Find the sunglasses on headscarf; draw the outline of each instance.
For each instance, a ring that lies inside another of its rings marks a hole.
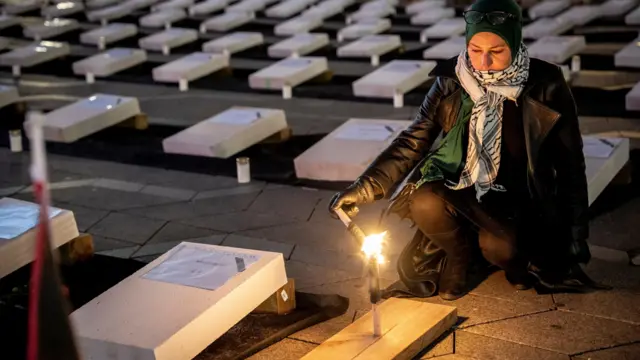
[[[463,13],[464,19],[467,24],[477,24],[481,22],[485,19],[492,25],[500,25],[504,23],[509,19],[515,20],[516,16],[512,14],[504,12],[498,11],[489,12],[487,13],[474,10],[468,10]]]

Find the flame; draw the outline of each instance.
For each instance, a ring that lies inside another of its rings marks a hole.
[[[384,238],[387,232],[385,232],[377,234],[373,234],[366,237],[363,244],[361,249],[364,253],[367,258],[375,257],[380,265],[384,262],[384,258],[382,254],[382,247]]]

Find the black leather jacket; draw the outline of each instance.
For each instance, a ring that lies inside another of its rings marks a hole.
[[[561,223],[570,229],[574,241],[588,238],[588,221],[586,213],[588,206],[588,194],[581,134],[579,128],[575,102],[561,71],[558,66],[536,59],[531,59],[529,77],[517,104],[522,107],[528,166],[528,183],[529,191],[541,215],[553,219],[561,219]],[[438,64],[431,73],[436,79],[424,100],[412,124],[404,131],[383,151],[363,174],[360,180],[373,182],[375,190],[374,199],[390,197],[390,190],[407,176],[427,154],[434,141],[441,132],[450,130],[457,118],[461,99],[461,88],[455,74],[456,57]]]

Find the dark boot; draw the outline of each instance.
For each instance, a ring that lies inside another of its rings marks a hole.
[[[471,255],[471,250],[464,233],[460,228],[447,233],[432,235],[427,235],[430,239],[444,250],[446,254],[445,264],[440,275],[439,286],[439,295],[445,300],[454,300],[466,294],[468,290],[467,283],[467,276]]]
[[[520,290],[527,290],[531,288],[534,284],[536,280],[534,276],[527,271],[506,271],[505,274],[508,281],[515,289]]]

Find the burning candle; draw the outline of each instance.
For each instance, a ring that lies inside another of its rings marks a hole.
[[[377,306],[381,299],[381,294],[379,272],[379,265],[384,262],[384,258],[382,254],[382,250],[383,242],[386,232],[370,235],[365,238],[361,249],[366,256],[369,279],[369,285],[370,301],[372,305],[373,331],[374,336],[380,336],[382,335],[380,315]]]

